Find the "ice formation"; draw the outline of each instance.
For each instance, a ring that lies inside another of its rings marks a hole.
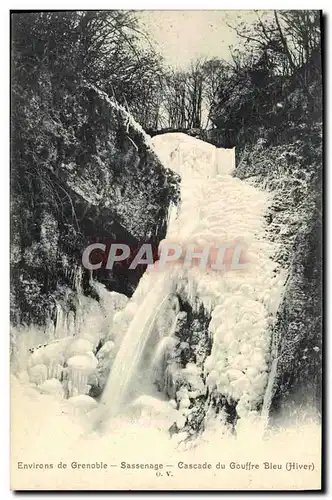
[[[236,404],[237,417],[249,421],[257,416],[257,406],[264,401],[264,412],[268,408],[271,385],[268,375],[271,367],[270,332],[283,287],[285,274],[272,260],[276,249],[266,238],[264,218],[270,200],[268,193],[231,176],[234,165],[234,150],[223,150],[183,134],[166,134],[149,139],[149,143],[165,166],[181,175],[181,205],[171,207],[166,240],[184,245],[194,243],[199,246],[240,241],[247,245],[250,264],[248,270],[216,271],[168,265],[163,271],[151,269],[145,273],[131,299],[106,290],[102,285],[94,282],[100,299],[99,303],[79,293],[76,314],[66,311],[64,304],[57,304],[57,326],[47,328],[48,335],[35,329],[15,333],[15,350],[19,359],[14,365],[21,381],[27,380],[43,395],[69,398],[67,402],[76,414],[93,413],[95,422],[103,423],[127,408],[151,417],[153,403],[155,414],[169,419],[169,425],[175,422],[179,431],[183,428],[190,409],[190,399],[214,391]],[[211,317],[209,328],[212,344],[211,353],[204,362],[203,371],[193,363],[188,363],[185,368],[172,361],[164,362],[175,347],[174,338],[176,326],[181,316],[176,295],[183,297],[196,312],[202,307]],[[108,380],[99,405],[88,395],[92,384],[104,383]],[[163,378],[166,387],[160,387],[172,401],[167,401],[151,385],[151,379],[158,379],[159,371],[164,371]],[[177,391],[174,380],[188,381],[190,390],[184,385]],[[23,355],[30,348],[35,348],[31,354]],[[104,346],[96,353],[100,341]],[[40,340],[46,344],[36,348]]]
[[[182,134],[165,134],[152,139],[151,143],[164,165],[181,174],[181,203],[179,208],[172,207],[166,240],[184,245],[191,243],[199,245],[224,243],[238,240],[247,244],[250,263],[249,269],[244,271],[208,272],[195,267],[188,269],[170,265],[163,272],[147,271],[127,307],[135,305],[135,315],[130,323],[115,359],[103,397],[102,419],[116,414],[130,395],[134,380],[137,376],[156,322],[156,317],[167,318],[162,306],[169,297],[178,293],[186,298],[194,310],[203,305],[212,318],[209,329],[213,341],[211,355],[205,360],[204,371],[207,389],[216,391],[237,404],[237,415],[242,418],[254,415],[258,404],[262,402],[267,383],[270,355],[270,326],[277,308],[284,281],[284,274],[272,260],[275,249],[266,238],[264,218],[269,200],[269,194],[230,176],[234,163],[234,150],[219,150],[211,145]],[[172,384],[173,378],[188,380],[198,394],[204,393],[205,389],[200,372],[195,365],[182,369],[176,364],[169,363],[166,370],[165,380]],[[181,409],[188,407],[189,398],[188,394],[176,394]],[[165,340],[154,347],[154,359],[158,358],[169,340]]]
[[[205,273],[196,267],[180,273],[177,290],[185,293],[193,308],[203,304],[206,310],[212,313],[209,329],[213,340],[211,355],[206,359],[204,367],[206,383],[210,390],[214,389],[237,403],[237,413],[240,418],[253,411],[264,396],[269,365],[270,325],[277,308],[284,281],[285,275],[272,260],[275,249],[266,238],[264,218],[269,201],[269,194],[229,175],[233,167],[232,154],[216,148],[181,134],[168,134],[153,138],[154,145],[163,162],[181,174],[181,206],[177,217],[170,226],[167,236],[169,240],[183,244],[189,241],[202,245],[211,243],[228,242],[238,239],[248,244],[249,270]]]
[[[98,384],[99,379],[104,376],[106,362],[104,357],[110,354],[114,341],[110,339],[115,337],[113,318],[124,307],[128,300],[124,295],[113,292],[108,292],[103,285],[93,282],[100,299],[99,303],[79,292],[78,297],[78,307],[74,318],[70,311],[66,312],[65,306],[59,303],[55,306],[57,315],[55,325],[51,324],[46,327],[46,332],[36,327],[17,328],[13,335],[13,371],[19,374],[20,378],[29,380],[43,394],[54,394],[58,397],[67,397],[72,398],[89,394],[91,383]],[[94,353],[97,346],[101,340],[105,342],[97,357]]]

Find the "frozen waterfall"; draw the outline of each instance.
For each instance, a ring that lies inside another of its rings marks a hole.
[[[272,260],[275,249],[266,239],[264,217],[269,201],[269,194],[230,175],[235,165],[235,150],[219,149],[207,143],[183,134],[174,133],[157,136],[151,140],[151,144],[164,165],[181,175],[181,206],[172,208],[166,239],[184,245],[190,242],[200,245],[230,241],[239,238],[249,246],[250,266],[246,272],[230,271],[224,273],[201,271],[197,267],[188,269],[170,267],[162,272],[146,272],[127,307],[135,304],[135,313],[125,333],[112,367],[103,395],[98,415],[99,422],[116,415],[130,399],[132,388],[143,367],[144,354],[147,349],[158,353],[155,324],[156,320],[168,322],[162,305],[171,297],[180,292],[194,309],[202,305],[212,316],[209,329],[213,342],[211,354],[205,361],[204,370],[205,382],[210,391],[215,390],[236,402],[238,418],[255,418],[257,405],[263,401],[268,379],[270,364],[270,324],[276,312],[284,282],[284,274]],[[166,331],[165,338],[171,334]]]

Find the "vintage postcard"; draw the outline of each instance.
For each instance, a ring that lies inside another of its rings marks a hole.
[[[71,11],[11,11],[11,489],[16,490],[320,490],[322,486],[322,95],[322,14],[319,10],[245,11],[218,10],[184,11],[69,10]]]

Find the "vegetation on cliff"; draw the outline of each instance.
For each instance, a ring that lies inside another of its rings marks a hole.
[[[157,56],[152,52],[143,63],[137,61],[135,21],[130,12],[106,12],[84,12],[13,14],[12,117],[11,169],[12,319],[14,323],[45,323],[50,318],[55,319],[55,305],[57,300],[66,303],[67,310],[75,310],[77,287],[82,285],[85,293],[96,296],[87,271],[81,269],[81,257],[85,246],[94,241],[124,241],[134,246],[141,240],[157,242],[165,236],[167,214],[170,200],[176,198],[176,176],[163,167],[149,146],[147,136],[125,107],[104,92],[117,96],[119,100],[139,113],[138,109],[141,102],[141,85],[150,87],[149,74],[155,78],[154,62]],[[131,296],[141,274],[115,269],[113,273],[98,272],[94,274],[111,289]]]

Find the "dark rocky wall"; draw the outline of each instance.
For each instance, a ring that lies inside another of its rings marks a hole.
[[[96,89],[87,85],[77,89],[67,89],[54,101],[54,96],[45,83],[29,103],[22,104],[17,96],[13,101],[11,200],[11,316],[14,323],[43,323],[54,314],[55,301],[59,299],[67,303],[68,309],[75,309],[78,287],[95,298],[95,292],[89,284],[90,272],[82,268],[81,259],[84,248],[90,243],[98,241],[105,243],[120,242],[136,247],[142,242],[150,241],[156,245],[165,235],[169,202],[178,200],[177,176],[163,167],[148,145],[148,138],[127,111]],[[122,266],[112,271],[93,271],[93,277],[105,283],[108,288],[131,296],[143,270],[129,271]]]
[[[272,422],[276,423],[292,417],[292,413],[296,411],[298,404],[308,412],[314,408],[321,412],[322,400],[322,283],[323,279],[322,270],[322,243],[321,238],[322,232],[321,221],[310,220],[308,224],[303,226],[297,235],[294,247],[293,257],[283,301],[279,309],[276,329],[279,339],[277,373],[271,409]]]
[[[276,422],[295,415],[299,407],[321,410],[322,372],[322,223],[322,147],[321,124],[317,123],[312,126],[310,134],[302,133],[306,128],[299,128],[296,140],[274,145],[263,138],[254,144],[250,144],[243,150],[234,175],[269,190],[273,196],[273,201],[266,214],[268,238],[276,243],[278,249],[273,259],[287,272],[286,285],[272,334],[273,342],[277,344],[277,369],[270,410],[271,422]]]

